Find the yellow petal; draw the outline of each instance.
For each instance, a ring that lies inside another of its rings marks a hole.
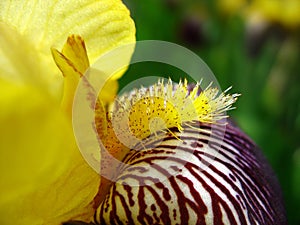
[[[61,151],[61,147],[65,145],[65,140],[70,140],[70,131],[66,129],[66,133],[61,132],[57,132],[59,122],[65,128],[66,122],[58,108],[53,107],[54,103],[43,93],[41,93],[33,87],[16,85],[6,82],[0,81],[0,87],[1,93],[0,97],[1,109],[0,113],[1,129],[1,134],[0,150],[1,148],[0,167],[1,171],[6,171],[0,175],[3,176],[1,180],[1,194],[6,193],[0,200],[3,201],[14,196],[15,192],[31,190],[39,182],[50,182],[56,179],[56,175],[65,165],[68,161],[61,162],[61,164],[57,163],[58,158],[69,158],[70,154],[69,150]],[[53,175],[47,178],[42,174],[51,172],[52,170]],[[66,145],[67,150],[70,146]]]
[[[43,69],[46,65],[40,56],[35,46],[31,44],[28,40],[18,33],[17,30],[11,27],[0,21],[0,77],[7,79],[20,84],[25,83],[38,87],[42,89],[47,92],[47,84],[43,78],[46,76],[50,77],[49,70]]]
[[[119,0],[79,1],[45,1],[39,0],[11,1],[5,0],[0,2],[1,41],[0,48],[0,75],[3,79],[0,84],[2,98],[0,102],[5,110],[1,110],[0,120],[6,129],[1,130],[1,137],[5,139],[1,144],[1,170],[7,172],[1,177],[0,224],[57,224],[72,219],[80,219],[85,220],[93,214],[94,203],[93,199],[97,194],[100,181],[99,175],[90,168],[78,151],[69,121],[59,110],[57,102],[52,99],[46,89],[60,97],[59,87],[62,80],[52,59],[50,50],[51,46],[61,49],[66,38],[71,34],[80,34],[86,40],[89,56],[92,62],[106,51],[123,44],[135,41],[135,30],[134,25],[125,6]],[[56,54],[58,60],[65,60],[66,56],[74,62],[76,58],[68,47],[63,49],[62,54]],[[86,67],[86,61],[81,61],[78,68]],[[10,81],[18,81],[17,84],[9,84]],[[127,57],[128,61],[131,53]]]
[[[27,85],[18,85],[0,80],[0,102],[1,106],[0,117],[1,128],[0,157],[1,180],[0,187],[0,224],[20,224],[24,225],[57,224],[74,218],[85,219],[93,215],[93,199],[97,193],[100,181],[99,175],[85,162],[76,146],[70,122],[60,110],[58,105],[46,94],[36,87]]]
[[[12,27],[15,27],[17,31],[27,39],[32,46],[36,46],[40,53],[42,58],[48,66],[47,68],[56,77],[59,73],[51,57],[50,46],[61,50],[67,37],[73,34],[78,34],[82,36],[86,43],[88,55],[91,64],[102,54],[114,48],[123,44],[130,43],[135,41],[135,26],[126,7],[123,5],[121,0],[103,0],[69,1],[60,1],[26,0],[22,1],[2,0],[0,3],[0,20]]]
[[[113,102],[114,98],[115,99],[118,89],[118,82],[114,79],[115,77],[113,79],[109,79],[105,84],[103,88],[99,94],[99,98],[105,103]]]

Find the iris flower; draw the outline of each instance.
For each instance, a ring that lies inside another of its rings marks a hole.
[[[0,98],[1,106],[0,119],[1,123],[0,160],[1,177],[0,192],[0,224],[60,224],[65,221],[76,219],[86,221],[93,215],[95,204],[94,199],[97,194],[100,182],[100,177],[85,161],[79,151],[72,131],[70,109],[77,78],[72,77],[73,71],[60,60],[76,64],[76,69],[82,72],[102,54],[118,46],[135,41],[135,26],[126,7],[118,0],[56,1],[29,0],[21,1],[13,1],[5,0],[0,2]],[[51,49],[57,64],[62,66],[63,76],[55,64],[51,53]],[[111,90],[116,89],[118,84],[114,81],[109,82]],[[79,58],[84,59],[85,50],[83,39],[87,50],[86,61],[76,58],[77,52]],[[62,50],[61,53],[55,49]],[[114,79],[121,75],[116,75]]]
[[[4,1],[0,3],[1,34],[0,89],[1,114],[1,177],[0,224],[28,224],[32,225],[49,224],[230,224],[278,224],[286,224],[278,185],[270,169],[254,143],[236,127],[230,123],[224,125],[225,114],[237,100],[238,94],[221,93],[211,85],[202,90],[199,83],[192,85],[184,80],[175,85],[170,81],[159,81],[150,87],[135,89],[114,99],[117,89],[117,80],[122,74],[123,70],[108,78],[98,98],[85,75],[91,64],[102,54],[121,45],[134,42],[135,27],[126,8],[119,0],[77,1]],[[76,145],[71,122],[74,94],[80,81],[87,82],[88,100],[95,99],[95,133],[101,142],[99,168],[102,175],[110,173],[116,182],[112,183],[94,171],[83,158]],[[115,168],[110,158],[102,154],[104,148],[117,159],[124,163]],[[124,58],[129,61],[130,54]]]

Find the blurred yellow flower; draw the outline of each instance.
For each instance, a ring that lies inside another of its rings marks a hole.
[[[0,4],[0,101],[1,105],[0,116],[1,127],[0,156],[1,181],[0,186],[0,224],[6,225],[13,224],[59,224],[72,219],[87,220],[94,214],[94,198],[97,194],[100,182],[100,176],[91,169],[82,157],[78,150],[72,130],[70,115],[61,110],[61,103],[65,111],[70,112],[72,95],[76,87],[72,82],[68,83],[66,73],[63,79],[52,58],[50,48],[58,66],[63,64],[58,59],[60,54],[73,62],[84,71],[89,64],[94,62],[100,55],[118,46],[135,41],[135,30],[134,23],[130,17],[129,12],[120,0],[52,1],[33,0],[17,1],[2,0]],[[67,39],[78,44],[81,39],[71,34],[78,34],[85,40],[87,51],[86,58],[74,59],[72,52],[67,50],[74,46],[69,43],[63,44]],[[117,89],[115,82],[111,82],[112,88]],[[61,54],[55,49],[63,49]],[[113,78],[119,78],[120,73]],[[64,72],[64,68],[59,68]]]
[[[300,0],[285,0],[287,1],[279,0],[255,0],[251,1],[243,0],[217,0],[217,6],[220,10],[222,12],[230,15],[235,14],[239,14],[247,18],[250,18],[251,21],[254,20],[259,22],[264,21],[271,23],[277,23],[287,28],[292,29],[296,28],[300,26]]]
[[[250,17],[257,17],[272,23],[278,23],[283,26],[291,29],[296,28],[300,26],[300,1],[298,0],[288,0],[284,1],[280,0],[254,0],[250,5],[247,11]]]

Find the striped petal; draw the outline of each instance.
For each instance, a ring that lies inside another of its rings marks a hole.
[[[109,193],[99,208],[95,217],[100,224],[196,224],[200,225],[223,224],[229,225],[238,224],[253,224],[276,225],[287,224],[281,199],[279,187],[273,173],[257,147],[251,140],[236,127],[227,125],[223,141],[221,136],[222,130],[205,123],[192,122],[184,125],[184,132],[173,131],[181,140],[176,139],[173,134],[167,134],[159,140],[144,142],[145,147],[140,150],[131,150],[124,160],[125,166],[123,166],[116,182],[111,188]],[[190,127],[201,126],[201,131],[196,131]]]

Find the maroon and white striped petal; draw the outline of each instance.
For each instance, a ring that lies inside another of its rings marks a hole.
[[[166,224],[175,225],[179,224],[198,225],[229,225],[239,224],[282,225],[287,224],[279,186],[273,173],[257,146],[243,133],[236,127],[231,124],[227,125],[225,132],[222,136],[222,130],[205,123],[191,122],[183,125],[184,130],[180,132],[173,129],[173,134],[160,135],[158,139],[149,139],[140,150],[131,150],[124,160],[125,166],[121,167],[117,180],[112,186],[109,192],[95,214],[95,224]],[[201,129],[194,129],[194,127],[199,125]],[[173,135],[178,135],[179,139]]]

